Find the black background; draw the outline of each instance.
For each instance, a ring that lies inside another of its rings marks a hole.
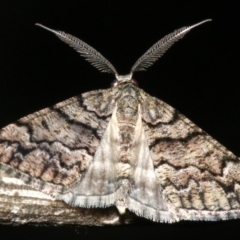
[[[74,51],[52,34],[34,25],[38,22],[57,30],[62,30],[79,38],[91,45],[104,55],[116,68],[120,74],[127,74],[134,63],[142,54],[158,40],[167,34],[180,27],[191,25],[208,18],[213,18],[212,22],[207,23],[193,30],[171,48],[164,56],[145,72],[136,73],[134,77],[146,92],[163,100],[177,109],[206,131],[235,154],[240,155],[240,124],[239,63],[240,24],[238,7],[229,1],[170,1],[103,1],[82,0],[68,1],[47,1],[1,0],[0,5],[0,128],[28,114],[87,91],[109,87],[114,78],[109,74],[100,73]],[[213,237],[220,239],[230,239],[239,234],[240,220],[216,222],[182,222],[174,224],[153,224],[98,228],[94,227],[67,226],[63,227],[38,227],[26,226],[22,227],[0,226],[0,239],[156,239],[209,239]]]

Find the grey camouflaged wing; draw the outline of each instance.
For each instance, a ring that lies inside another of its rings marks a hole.
[[[239,217],[240,211],[240,163],[239,159],[224,147],[185,117],[168,105],[160,100],[149,96],[146,100],[146,108],[143,107],[143,117],[145,133],[146,135],[157,183],[159,184],[159,191],[165,207],[161,209],[160,214],[156,213],[156,220],[162,220],[170,222],[182,220],[208,220],[231,219]],[[166,219],[161,219],[164,214]],[[158,206],[152,206],[158,208]]]
[[[0,168],[6,171],[10,176],[20,178],[28,185],[45,193],[55,196],[61,195],[77,182],[81,180],[86,171],[92,163],[94,155],[108,124],[108,122],[114,108],[115,102],[111,92],[107,90],[99,90],[85,93],[80,96],[74,97],[50,107],[29,115],[20,119],[15,123],[11,124],[0,130]]]

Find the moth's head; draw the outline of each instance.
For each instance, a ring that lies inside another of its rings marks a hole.
[[[111,85],[113,86],[117,86],[118,84],[130,82],[128,83],[134,83],[132,84],[137,85],[137,83],[132,77],[132,73],[125,75],[121,75],[115,74],[116,79],[113,81]]]

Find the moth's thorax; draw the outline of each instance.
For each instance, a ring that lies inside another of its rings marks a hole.
[[[132,156],[133,152],[132,153],[133,148],[135,133],[136,126],[139,115],[139,105],[141,100],[140,98],[139,89],[132,83],[123,83],[118,86],[119,90],[118,95],[119,93],[119,97],[117,100],[117,104],[116,115],[118,123],[119,134],[120,150],[120,155],[118,161],[120,165],[118,165],[118,177],[129,177],[132,173],[132,167],[134,164]]]
[[[136,122],[138,115],[139,96],[139,90],[134,84],[130,83],[125,83],[120,87],[119,85],[119,97],[117,101],[117,119],[119,123],[133,124],[133,126]]]

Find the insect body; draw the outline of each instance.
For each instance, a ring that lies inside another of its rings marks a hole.
[[[144,70],[151,65],[173,44],[193,28],[210,20],[206,20],[193,26],[180,28],[157,42],[141,57],[134,64],[129,75],[121,76],[107,59],[83,41],[63,32],[52,30],[39,24],[38,25],[52,32],[75,49],[93,65],[101,71],[115,74],[116,80],[113,87],[108,89],[91,91],[59,103],[55,105],[24,117],[0,130],[0,168],[13,177],[19,178],[29,186],[62,200],[71,205],[87,208],[116,206],[121,214],[128,210],[146,218],[161,222],[174,222],[182,219],[191,220],[215,220],[236,218],[240,217],[239,205],[240,187],[240,164],[239,159],[189,120],[166,103],[145,93],[142,89],[138,88],[132,78],[134,72]]]

